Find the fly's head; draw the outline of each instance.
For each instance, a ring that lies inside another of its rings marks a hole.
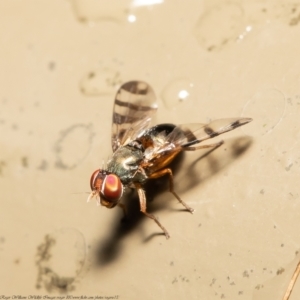
[[[92,175],[90,180],[90,184],[92,192],[88,198],[88,202],[92,198],[96,197],[97,204],[104,206],[108,208],[112,208],[116,206],[119,202],[119,201],[122,196],[123,192],[123,185],[120,179],[116,174],[110,173],[104,170],[98,169]]]

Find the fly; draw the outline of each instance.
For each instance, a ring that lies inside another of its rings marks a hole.
[[[252,118],[234,118],[214,120],[208,124],[199,123],[178,125],[168,124],[160,124],[150,128],[151,120],[157,109],[156,98],[153,90],[147,83],[140,81],[131,81],[122,85],[116,95],[113,111],[112,122],[112,146],[113,154],[103,169],[96,170],[90,178],[91,193],[87,201],[95,197],[98,204],[110,208],[117,206],[122,207],[125,214],[125,206],[120,202],[125,188],[135,188],[139,198],[141,212],[154,221],[162,230],[166,238],[170,237],[166,229],[153,214],[148,213],[146,195],[143,187],[146,181],[167,175],[169,179],[169,190],[173,195],[189,212],[195,211],[183,201],[174,190],[172,170],[168,166],[175,157],[182,151],[193,151],[205,148],[215,148],[221,145],[223,141],[207,145],[196,145],[203,141],[212,138],[250,122]]]

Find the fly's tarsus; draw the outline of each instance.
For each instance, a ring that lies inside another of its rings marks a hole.
[[[141,212],[147,216],[149,218],[155,221],[157,225],[161,228],[165,235],[165,236],[167,239],[171,237],[170,236],[168,232],[165,228],[158,220],[154,215],[150,214],[147,212],[146,203],[146,196],[144,191],[140,186],[136,186],[139,198],[140,204],[140,208]]]

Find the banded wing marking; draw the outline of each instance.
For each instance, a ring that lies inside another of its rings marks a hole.
[[[114,152],[122,145],[126,144],[132,140],[133,140],[147,128],[148,128],[152,117],[157,109],[156,98],[153,90],[147,83],[140,81],[130,81],[121,86],[116,95],[113,112],[112,129],[112,148]]]

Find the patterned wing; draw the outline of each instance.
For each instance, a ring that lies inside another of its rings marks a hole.
[[[146,157],[149,162],[156,160],[158,156],[162,155],[166,155],[167,153],[178,152],[196,144],[200,143],[205,140],[212,138],[246,124],[253,120],[250,118],[229,118],[227,119],[218,119],[211,122],[207,124],[196,123],[192,124],[186,124],[178,125],[168,134],[161,133],[161,137],[157,136],[157,141],[158,141],[154,147],[148,150]]]
[[[178,125],[167,137],[167,141],[178,146],[184,147],[188,147],[199,143],[205,140],[212,138],[224,133],[235,129],[252,121],[252,118],[228,118],[224,119],[218,119],[211,122],[207,124],[195,123],[197,124],[186,124]]]
[[[130,81],[121,86],[116,95],[113,112],[112,129],[112,148],[114,152],[122,145],[124,145],[133,140],[147,128],[148,128],[152,117],[157,109],[156,98],[153,90],[147,83],[140,81]]]

